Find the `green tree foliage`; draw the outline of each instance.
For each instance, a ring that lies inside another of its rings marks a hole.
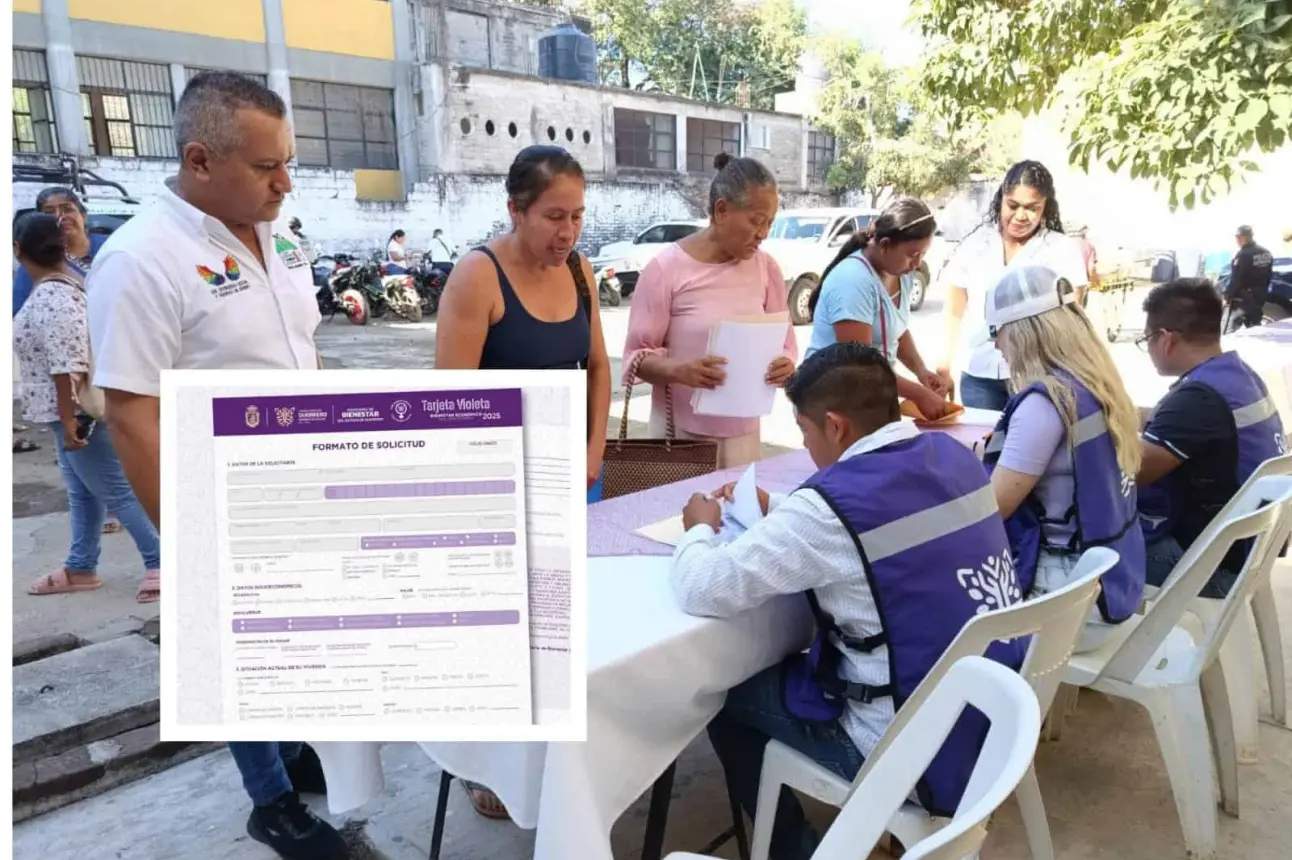
[[[806,14],[791,0],[765,0],[757,6],[735,0],[584,0],[580,10],[593,20],[599,45],[603,82],[726,103],[736,103],[747,97],[750,107],[771,108],[776,93],[791,89],[806,30]]]
[[[920,0],[916,18],[930,44],[925,89],[957,124],[992,111],[1015,110],[1027,115],[1052,106],[1061,108],[1072,163],[1086,169],[1099,162],[1115,172],[1127,167],[1132,177],[1151,179],[1168,194],[1171,206],[1204,203],[1227,191],[1235,178],[1258,168],[1249,158],[1253,151],[1272,152],[1292,140],[1292,3],[1287,0]]]
[[[863,188],[925,197],[963,183],[975,172],[994,173],[1008,166],[1017,136],[1017,119],[975,119],[957,126],[945,121],[922,89],[917,71],[889,68],[878,54],[866,51],[855,41],[826,37],[813,47],[827,68],[829,80],[819,97],[814,123],[833,134],[839,140],[839,157],[827,176],[831,185],[840,188]]]

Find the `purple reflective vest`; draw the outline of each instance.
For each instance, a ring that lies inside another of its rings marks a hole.
[[[1231,350],[1203,362],[1181,378],[1177,384],[1196,381],[1212,388],[1225,402],[1231,411],[1238,444],[1236,483],[1240,488],[1263,462],[1286,453],[1287,447],[1282,420],[1263,380]],[[1180,494],[1174,482],[1180,479],[1179,472],[1174,472],[1150,487],[1142,488],[1139,508],[1147,539],[1152,540],[1170,533],[1175,519],[1175,511],[1171,502]],[[1244,544],[1243,558],[1249,544]]]
[[[1061,522],[1066,525],[1075,518],[1076,527],[1070,542],[1055,546],[1046,537],[1046,525],[1058,524],[1048,518],[1038,499],[1030,495],[1005,522],[1021,587],[1026,595],[1032,588],[1041,550],[1054,554],[1079,555],[1090,547],[1107,546],[1120,554],[1117,564],[1100,578],[1102,588],[1097,602],[1104,621],[1119,624],[1137,611],[1145,585],[1145,544],[1137,508],[1137,492],[1134,477],[1122,474],[1101,404],[1079,381],[1065,374],[1064,378],[1076,397],[1077,421],[1070,433],[1073,449],[1074,500]],[[1027,396],[1049,397],[1043,385],[1038,382],[1014,395],[1007,404],[999,422],[988,441],[983,463],[993,472],[1003,450],[1010,417]]]
[[[1023,597],[1016,583],[1006,535],[991,487],[980,462],[967,448],[942,433],[929,433],[843,460],[818,472],[802,486],[818,493],[850,532],[859,551],[883,630],[863,640],[846,634],[820,606],[813,591],[806,592],[819,632],[809,652],[791,657],[783,664],[784,703],[789,713],[805,721],[830,722],[840,719],[848,699],[863,704],[891,695],[895,711],[903,705],[968,621],[981,613],[1017,603]],[[917,785],[917,794],[926,811],[945,816],[955,813],[989,726],[980,713],[967,709]],[[868,652],[887,647],[890,683],[877,686],[855,683],[841,675],[842,648]],[[1015,669],[1021,666],[1030,637],[992,644],[986,656]]]

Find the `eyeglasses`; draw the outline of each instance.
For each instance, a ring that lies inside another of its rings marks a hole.
[[[1172,331],[1165,329],[1157,329],[1135,339],[1134,344],[1142,351],[1147,352],[1149,346],[1155,337]]]

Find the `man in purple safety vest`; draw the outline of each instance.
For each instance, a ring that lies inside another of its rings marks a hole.
[[[780,740],[846,779],[853,779],[899,709],[963,627],[975,614],[1021,601],[1003,522],[984,468],[974,453],[943,433],[920,433],[912,423],[900,421],[895,372],[878,349],[847,341],[829,346],[808,357],[785,386],[809,452],[820,471],[787,497],[758,493],[766,517],[730,543],[717,537],[722,512],[716,500],[697,494],[684,509],[685,534],[676,548],[671,575],[674,592],[686,613],[714,617],[728,617],[782,595],[803,594],[817,621],[818,636],[810,651],[762,672],[730,691],[724,707],[707,729],[733,794],[751,817],[755,812],[763,752],[768,739]],[[924,808],[943,816],[955,812],[988,727],[981,715],[965,713],[916,787]],[[772,860],[808,860],[819,840],[788,790],[778,806],[770,853]],[[1024,641],[996,643],[987,655],[1016,669],[1022,662]]]

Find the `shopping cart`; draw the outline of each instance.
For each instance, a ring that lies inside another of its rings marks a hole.
[[[1129,331],[1133,335],[1139,334],[1137,330],[1123,325],[1125,319],[1127,306],[1130,302],[1133,291],[1140,288],[1151,286],[1153,280],[1134,276],[1128,269],[1117,269],[1101,277],[1097,286],[1091,291],[1100,295],[1097,305],[1099,313],[1092,316],[1092,322],[1103,331],[1110,343],[1115,343]]]

